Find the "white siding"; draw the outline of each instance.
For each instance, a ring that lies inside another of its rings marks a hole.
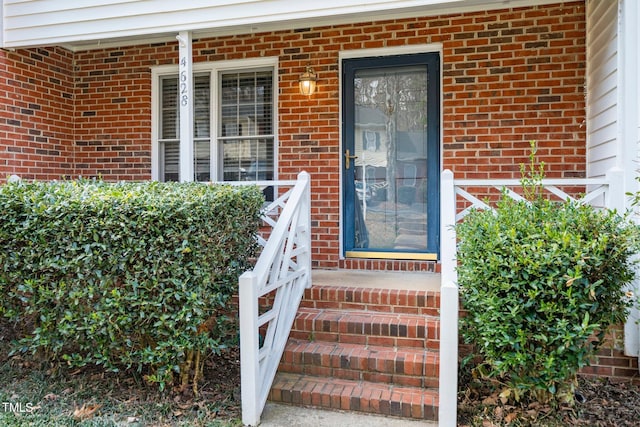
[[[287,0],[48,0],[1,0],[3,8],[2,46],[6,48],[59,44],[67,44],[78,48],[117,43],[135,43],[145,40],[172,39],[178,31],[193,31],[195,36],[248,33],[314,25],[330,25],[367,19],[422,15],[555,3],[559,0],[511,0],[506,6],[504,0],[327,0],[315,1]]]
[[[616,0],[587,0],[587,7],[587,149],[588,175],[592,177],[604,176],[609,169],[619,165],[619,158],[618,135],[619,131],[618,82],[619,78],[618,63],[618,5]]]

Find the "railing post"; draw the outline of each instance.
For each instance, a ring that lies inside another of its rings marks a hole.
[[[458,321],[459,299],[457,284],[456,261],[456,243],[455,224],[456,210],[455,206],[456,198],[453,174],[450,170],[444,170],[441,176],[441,264],[440,349],[439,398],[439,426],[444,427],[455,427],[457,423],[457,390],[458,368]]]
[[[304,245],[307,245],[308,249],[307,251],[300,255],[300,262],[308,269],[307,282],[304,287],[309,289],[312,285],[311,276],[311,190],[310,173],[303,171],[298,174],[298,181],[303,181],[305,190],[301,200],[301,209],[302,213],[300,216],[302,223],[304,238]]]
[[[254,271],[247,271],[239,277],[239,306],[240,340],[241,384],[242,421],[244,425],[257,426],[260,420],[261,410],[258,409],[259,401],[259,367],[258,302],[257,287],[258,279]]]
[[[181,90],[181,96],[179,102],[179,176],[180,182],[194,182],[194,124],[194,97],[193,95],[194,91],[192,34],[191,31],[181,31],[177,37],[179,44],[179,82]]]
[[[453,173],[449,170],[443,170],[441,177],[441,224],[440,228],[441,248],[441,270],[442,284],[451,281],[456,282],[457,278],[455,269],[456,265],[456,236],[454,226],[455,226],[456,208],[455,206],[456,198]]]
[[[615,167],[606,172],[606,179],[608,183],[608,191],[606,192],[605,203],[605,207],[609,209],[614,210],[621,214],[625,212],[625,198],[624,177],[624,173],[622,169]]]

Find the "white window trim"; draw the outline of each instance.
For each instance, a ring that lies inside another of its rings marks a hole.
[[[246,69],[272,67],[273,71],[273,110],[274,160],[274,180],[278,179],[278,92],[278,57],[263,57],[256,58],[211,62],[193,63],[193,73],[209,72],[211,77],[212,96],[210,97],[211,149],[211,177],[217,181],[218,169],[217,131],[218,127],[218,89],[219,83],[218,74],[222,71],[241,71]],[[151,179],[157,182],[160,178],[159,127],[160,78],[167,75],[178,75],[178,64],[152,67],[151,72],[152,76],[151,101]]]

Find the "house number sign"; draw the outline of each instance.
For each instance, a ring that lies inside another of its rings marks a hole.
[[[180,106],[185,107],[189,105],[189,98],[190,94],[189,92],[187,64],[187,58],[184,56],[180,58],[180,71],[179,75],[180,85]]]
[[[181,182],[189,182],[194,180],[194,161],[193,138],[193,101],[192,96],[193,90],[192,57],[192,43],[191,32],[180,32],[177,37],[179,42],[178,91],[178,101],[180,113],[180,126],[179,176]]]

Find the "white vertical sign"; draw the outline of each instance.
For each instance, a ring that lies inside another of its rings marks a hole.
[[[194,181],[194,148],[193,119],[194,115],[193,106],[193,72],[192,49],[192,35],[190,31],[181,31],[177,37],[179,44],[179,74],[178,97],[180,116],[180,130],[179,134],[180,138],[179,153],[179,178],[180,182],[189,182]]]

